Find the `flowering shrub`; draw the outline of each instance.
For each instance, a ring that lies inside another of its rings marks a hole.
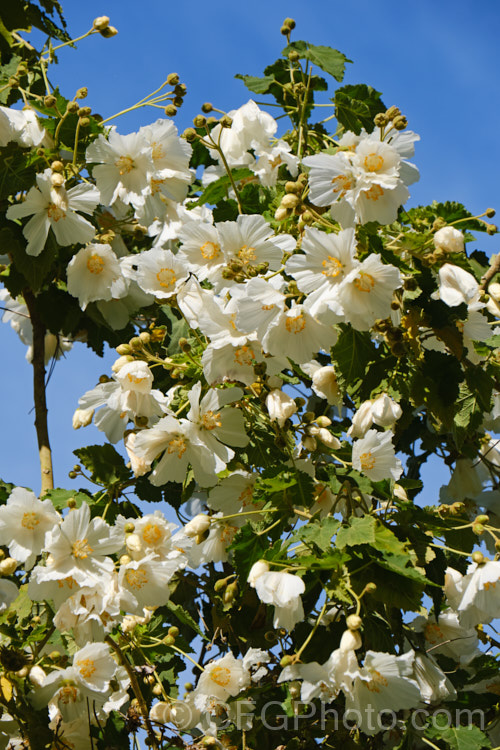
[[[282,30],[288,45],[262,77],[240,76],[252,94],[272,96],[291,124],[279,139],[276,120],[252,99],[225,115],[207,102],[183,134],[165,117],[124,135],[84,104],[86,89],[69,101],[48,83],[47,68],[59,46],[50,43],[38,54],[13,27],[5,27],[0,116],[0,171],[3,316],[30,349],[42,480],[39,498],[27,488],[0,484],[0,690],[2,747],[89,750],[131,746],[252,748],[444,748],[478,750],[500,744],[498,647],[493,624],[500,611],[500,454],[494,434],[500,424],[499,371],[500,263],[479,251],[467,252],[472,231],[494,233],[492,208],[474,217],[458,202],[403,209],[419,173],[413,161],[418,138],[396,106],[386,107],[379,92],[366,85],[341,86],[347,57],[336,50],[290,39],[295,23],[286,18]],[[82,341],[100,355],[106,342],[118,351],[111,373],[81,396],[72,422],[76,430],[93,422],[109,442],[80,448],[70,478],[89,477],[99,490],[54,487],[47,419],[44,366]],[[439,456],[451,470],[450,483],[426,494],[435,502],[423,506],[421,471],[430,456]],[[65,45],[72,41],[52,17],[59,4],[46,0],[43,13],[26,2],[25,19]],[[139,104],[162,103],[171,118],[187,93],[177,74]],[[327,90],[331,77],[337,82],[329,116],[316,122],[315,93]],[[107,17],[99,17],[88,34],[115,35]]]

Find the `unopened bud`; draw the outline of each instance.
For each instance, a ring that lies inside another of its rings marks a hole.
[[[179,634],[179,628],[176,626],[171,626],[168,631],[168,634],[174,637],[174,638],[178,636]]]
[[[172,635],[168,635],[163,639],[163,643],[167,646],[173,646],[175,643],[175,639]]]
[[[485,530],[485,526],[482,524],[478,523],[474,523],[472,527],[472,529],[473,533],[477,535],[481,535],[483,534]]]
[[[50,166],[53,172],[56,173],[62,172],[64,169],[64,165],[61,161],[57,160],[56,160],[52,162]]]
[[[313,214],[308,210],[306,210],[301,216],[301,220],[304,224],[308,225],[313,224],[315,220]]]
[[[274,216],[275,220],[278,221],[282,221],[286,219],[290,215],[290,211],[284,207],[280,206],[276,209]]]
[[[478,550],[477,550],[472,553],[471,557],[472,561],[478,565],[484,564],[485,560],[484,556],[482,552]]]
[[[489,516],[485,514],[481,514],[476,517],[475,522],[475,523],[484,524],[488,524],[490,519],[489,520]]]
[[[178,108],[180,108],[183,104],[183,98],[180,96],[175,96],[172,101],[173,105]]]
[[[488,235],[493,235],[497,233],[498,232],[498,228],[496,225],[492,224],[487,224],[486,227],[486,231]]]
[[[76,508],[76,501],[74,497],[69,497],[66,503],[66,504],[69,509],[73,509]]]
[[[57,650],[52,650],[54,651],[50,652],[48,656],[51,661],[58,662],[61,658],[61,653]]]
[[[388,124],[389,120],[386,113],[377,113],[374,118],[374,124],[378,127],[383,127]]]
[[[315,438],[310,436],[306,436],[303,440],[302,443],[305,450],[311,452],[317,449],[317,442]]]
[[[142,347],[142,342],[139,336],[133,336],[129,341],[129,346],[133,349],[137,349]]]
[[[351,630],[357,630],[361,627],[362,623],[362,620],[360,616],[355,614],[350,614],[346,619],[346,623],[347,627]]]
[[[176,115],[177,113],[177,108],[174,104],[170,104],[166,106],[164,111],[165,111],[166,116],[172,117]]]
[[[294,659],[293,656],[289,655],[284,655],[280,661],[280,666],[284,668],[294,663]]]
[[[485,213],[488,218],[492,218],[495,216],[496,212],[496,210],[492,208],[488,208]]]
[[[8,576],[13,574],[17,570],[18,563],[13,557],[8,557],[0,561],[0,576]]]
[[[300,58],[300,54],[296,51],[298,50],[291,50],[288,54],[288,59],[292,62],[297,62]]]
[[[135,526],[133,522],[127,522],[124,526],[124,532],[128,534],[131,533],[133,533],[135,529]]]
[[[198,136],[194,128],[187,128],[183,133],[182,135],[186,141],[191,143],[192,142],[196,140]]]
[[[91,113],[91,108],[87,106],[86,106],[79,108],[78,113],[79,117],[88,117]]]
[[[212,111],[213,110],[213,106],[212,103],[208,102],[206,102],[202,104],[201,109],[203,113],[208,113]]]
[[[283,26],[287,26],[290,30],[293,30],[295,28],[296,24],[295,20],[293,18],[287,17],[283,22]]]
[[[193,121],[193,125],[197,128],[202,128],[206,126],[206,118],[202,115],[198,115],[194,117]]]
[[[77,90],[77,92],[75,98],[78,99],[82,99],[86,98],[88,94],[88,90],[87,87],[82,87]]]
[[[185,84],[181,83],[175,86],[174,90],[174,94],[181,97],[185,96],[187,92],[187,87]]]
[[[64,176],[58,172],[54,172],[50,177],[51,183],[54,188],[60,188],[64,186],[65,182]]]
[[[170,73],[167,77],[166,81],[169,85],[174,86],[175,86],[179,83],[180,79],[178,74],[176,73]]]
[[[185,525],[184,530],[187,536],[192,537],[202,534],[209,530],[211,522],[209,516],[202,514],[198,514]]]
[[[300,183],[292,181],[288,181],[285,185],[285,192],[288,193],[297,193],[302,190],[302,186]]]
[[[112,26],[109,26],[99,32],[104,38],[109,38],[113,37],[118,34],[118,29]]]
[[[109,26],[110,20],[111,19],[107,16],[99,16],[94,19],[93,24],[93,28],[99,31],[101,31],[105,29]]]
[[[400,116],[396,116],[393,120],[393,126],[395,129],[400,131],[405,129],[408,125],[408,121],[406,117],[402,115],[398,115]]]
[[[48,95],[44,97],[43,102],[44,106],[48,108],[52,108],[56,106],[57,102],[57,100],[55,96],[51,95]]]
[[[292,193],[289,193],[284,195],[281,201],[281,207],[288,209],[292,209],[296,207],[300,202],[298,196]]]
[[[385,114],[389,120],[393,120],[396,117],[401,115],[401,112],[399,108],[395,106],[391,106],[390,108],[386,110]]]
[[[73,471],[69,471],[68,473],[68,477],[71,479],[75,479],[77,477],[77,473]]]
[[[139,337],[143,344],[149,344],[151,341],[151,336],[149,332],[144,331],[139,334]]]
[[[78,103],[75,101],[71,101],[67,103],[66,111],[69,113],[77,113],[80,108]]]
[[[152,688],[152,692],[155,696],[159,697],[158,696],[162,695],[162,687],[160,684],[156,683]]]
[[[221,127],[225,128],[229,128],[231,127],[233,122],[232,118],[228,115],[227,114],[222,117],[221,117],[219,122],[220,122]]]
[[[187,353],[191,351],[191,345],[186,338],[182,337],[181,337],[178,342],[179,348],[180,348],[182,352]]]

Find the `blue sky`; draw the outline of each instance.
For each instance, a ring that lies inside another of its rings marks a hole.
[[[278,32],[284,16],[294,17],[298,25],[292,38],[337,48],[354,62],[348,66],[345,83],[366,83],[381,91],[386,105],[397,104],[408,118],[410,128],[421,135],[414,160],[421,172],[420,182],[412,186],[410,205],[448,200],[462,201],[472,212],[480,213],[490,206],[500,209],[498,181],[500,106],[500,45],[498,41],[500,6],[497,0],[421,0],[417,3],[389,0],[383,3],[324,1],[272,3],[256,0],[250,3],[206,2],[167,3],[163,0],[143,0],[142,4],[125,0],[62,1],[70,33],[75,37],[89,29],[95,16],[107,14],[120,33],[107,41],[97,35],[80,43],[77,49],[62,49],[50,78],[70,98],[79,87],[88,86],[89,95],[85,103],[105,117],[131,105],[159,86],[170,72],[177,71],[189,91],[176,120],[180,131],[189,125],[205,100],[224,110],[238,107],[251,97],[241,81],[233,79],[236,73],[259,75],[265,66],[277,59],[286,41]],[[24,360],[25,348],[8,326],[0,326],[2,416],[0,477],[39,491],[39,475],[31,399],[31,369]],[[71,451],[80,445],[103,442],[103,435],[92,427],[73,432],[70,420],[80,394],[94,386],[100,373],[109,373],[110,355],[102,362],[80,344],[56,365],[48,390],[50,427],[55,455],[56,486],[73,486],[67,475],[75,461]],[[146,108],[119,118],[115,123],[120,133],[127,133],[155,119],[161,111]],[[475,246],[488,252],[498,252],[498,238],[481,236]]]

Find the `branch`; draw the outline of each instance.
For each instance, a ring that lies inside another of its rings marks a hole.
[[[54,487],[53,477],[52,458],[48,431],[45,377],[45,339],[46,329],[38,314],[35,295],[30,289],[25,289],[23,295],[30,315],[33,332],[33,382],[34,390],[35,422],[39,451],[41,474],[41,496]]]
[[[487,291],[488,286],[491,281],[498,272],[500,272],[500,252],[495,258],[488,270],[481,279],[481,282],[479,288],[484,291]]]

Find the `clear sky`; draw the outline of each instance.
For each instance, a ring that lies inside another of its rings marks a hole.
[[[158,87],[170,72],[177,71],[189,92],[176,119],[180,131],[187,127],[205,100],[224,110],[239,107],[251,97],[241,81],[233,79],[236,73],[258,75],[279,56],[286,40],[278,33],[284,16],[294,17],[298,25],[292,38],[335,47],[354,61],[347,69],[345,83],[367,83],[382,92],[385,104],[399,106],[408,119],[410,128],[421,135],[414,161],[421,171],[421,181],[412,187],[410,205],[448,200],[461,201],[475,214],[491,206],[500,210],[498,175],[500,163],[500,46],[499,42],[500,4],[497,0],[421,0],[417,2],[322,0],[275,2],[256,0],[247,3],[189,0],[173,4],[162,0],[85,0],[61,0],[71,35],[75,37],[89,29],[95,16],[107,14],[120,33],[107,41],[97,35],[59,53],[60,66],[55,66],[50,79],[70,98],[81,85],[89,88],[86,103],[106,118],[130,105]],[[0,436],[0,478],[40,490],[33,416],[30,412],[31,369],[24,359],[25,349],[9,326],[0,326],[2,425]],[[103,363],[79,344],[55,368],[48,389],[50,427],[55,455],[56,486],[79,486],[66,478],[75,461],[71,451],[79,445],[105,441],[103,434],[89,427],[74,433],[70,421],[79,396],[94,386],[100,373],[109,373],[110,355]],[[121,117],[115,123],[120,133],[128,133],[155,119],[161,111],[147,108]],[[499,251],[499,239],[480,235],[476,246],[490,253]]]

